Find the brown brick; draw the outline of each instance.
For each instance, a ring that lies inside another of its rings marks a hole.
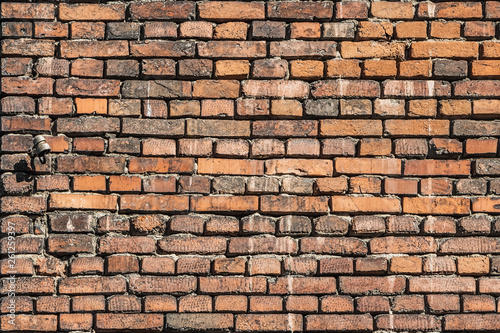
[[[226,313],[216,314],[218,313],[191,313],[193,314],[186,313],[178,314],[166,314],[166,327],[176,330],[182,329],[195,330],[223,330],[232,329],[234,326],[234,319],[232,314]]]
[[[2,53],[5,55],[32,56],[42,57],[43,56],[50,57],[54,56],[55,48],[55,41],[51,40],[43,40],[21,39],[3,39],[2,42]]]
[[[292,238],[286,237],[280,237],[278,238],[235,238],[231,239],[229,245],[228,249],[229,253],[238,254],[257,254],[276,253],[278,254],[295,253],[297,252],[297,244]]]
[[[164,314],[136,314],[100,313],[96,314],[95,327],[98,330],[121,330],[128,329],[137,330],[160,331],[164,328]]]
[[[267,4],[268,16],[270,18],[289,19],[310,20],[327,20],[331,18],[333,14],[333,3],[326,1],[319,1],[321,2],[302,4],[291,2],[270,2]]]
[[[207,42],[201,42],[197,44],[199,54],[201,57],[212,58],[263,58],[267,55],[265,42],[255,41],[211,41]]]
[[[129,9],[132,18],[142,20],[178,20],[185,19],[185,20],[193,18],[195,14],[195,4],[188,1],[182,1],[184,2],[172,3],[135,3],[131,5]]]
[[[310,315],[306,317],[306,324],[305,326],[306,330],[317,331],[369,331],[373,330],[373,319],[371,315],[367,314],[330,315],[319,314],[321,315]]]

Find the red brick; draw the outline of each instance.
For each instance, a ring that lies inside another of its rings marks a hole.
[[[247,312],[247,297],[240,295],[222,295],[215,297],[215,311],[222,312],[226,311],[237,312]]]
[[[16,314],[14,321],[14,325],[12,325],[11,318],[6,315],[2,316],[0,325],[1,325],[3,331],[37,331],[48,332],[57,331],[57,315],[38,315]]]
[[[261,60],[254,60],[252,68],[252,77],[257,78],[266,78],[270,79],[275,78],[275,79],[284,78],[288,72],[288,61],[281,59],[263,59]],[[283,28],[284,31],[284,25]]]
[[[199,290],[203,293],[244,293],[242,294],[251,293],[264,293],[267,288],[267,280],[263,277],[239,277],[234,276],[230,277],[199,277]]]
[[[500,329],[500,315],[496,314],[453,314],[451,315],[446,315],[445,320],[444,329],[452,331],[466,331],[489,330],[494,331]]]
[[[383,258],[357,258],[355,264],[355,271],[364,274],[374,274],[385,273],[387,270],[387,259]]]
[[[303,81],[291,80],[248,80],[242,82],[242,91],[245,96],[256,97],[260,98],[265,97],[272,97],[305,99],[309,94],[309,85]]]
[[[105,22],[71,22],[71,39],[104,39],[105,33]]]
[[[358,298],[356,302],[356,306],[358,311],[365,313],[369,312],[370,313],[380,313],[389,312],[390,307],[389,303],[389,299],[387,297],[379,296],[363,296],[365,297]]]
[[[353,260],[350,258],[325,258],[319,260],[320,273],[321,275],[338,274],[353,274]]]
[[[31,213],[38,214],[46,211],[47,207],[47,197],[6,197],[4,196],[1,200],[1,213]]]
[[[179,298],[178,312],[182,313],[183,312],[194,312],[198,313],[207,312],[212,312],[212,297],[205,295],[188,295]]]
[[[105,294],[122,293],[126,291],[126,280],[122,277],[71,277],[59,280],[59,285],[58,290],[60,294]]]
[[[194,167],[194,159],[186,158],[135,158],[130,160],[129,165],[129,173],[145,173],[149,172],[162,173],[189,173],[193,171]]]
[[[360,1],[346,1],[344,2],[339,2],[335,3],[336,7],[335,18],[340,19],[364,19],[368,18],[368,4]]]
[[[112,256],[107,258],[107,273],[113,274],[128,273],[139,273],[139,263],[137,258],[132,256],[126,255],[118,255]]]
[[[376,318],[376,325],[378,329],[394,330],[398,331],[401,330],[405,330],[409,328],[424,331],[441,330],[441,320],[434,316],[421,314],[391,314],[389,315],[382,315]]]
[[[185,277],[152,276],[131,276],[129,282],[129,287],[131,291],[141,294],[146,293],[188,293],[193,292],[196,288],[197,282],[196,277],[191,276]]]
[[[306,312],[310,312],[314,313],[318,311],[318,298],[314,296],[299,296],[291,295],[286,300],[286,311],[291,312],[299,312],[301,313]]]
[[[254,58],[261,58],[266,57],[266,43],[261,41],[210,41],[208,42],[201,42],[197,43],[198,52],[200,57],[211,58],[235,58],[239,59]]]
[[[358,255],[362,255],[368,253],[367,245],[362,241],[360,239],[352,238],[339,239],[335,238],[324,238],[320,237],[318,238],[302,238],[300,244],[300,248],[301,252],[306,253],[331,254],[336,254],[349,253]]]
[[[47,246],[47,252],[51,253],[62,254],[89,253],[92,253],[95,248],[95,241],[94,237],[86,235],[80,235],[73,234],[69,235],[52,235],[48,237]]]
[[[11,259],[7,258],[0,261],[0,274],[5,275],[15,274],[18,275],[34,275],[34,267],[32,259],[19,258]],[[8,229],[11,230],[13,229]],[[14,231],[9,231],[12,232]]]
[[[239,331],[247,331],[251,330],[258,331],[298,331],[302,330],[303,323],[302,322],[302,316],[299,314],[293,314],[244,314],[236,315],[235,328]]]
[[[340,289],[342,293],[353,294],[369,294],[373,293],[386,294],[394,294],[403,293],[406,288],[406,278],[398,276],[382,277],[345,277],[343,276],[338,279],[340,279]]]
[[[249,299],[250,308],[250,312],[281,312],[283,308],[283,301],[281,297],[277,296],[250,296]]]
[[[135,236],[129,237],[111,237],[104,237],[99,239],[99,252],[104,253],[138,253],[136,254],[152,253],[156,250],[156,240],[152,238],[146,237]]]
[[[353,299],[349,296],[339,295],[327,295],[321,298],[321,311],[328,313],[345,313],[354,312],[354,303]]]
[[[103,295],[96,295],[94,296],[76,296],[72,297],[72,311],[77,312],[105,311],[105,299]]]
[[[177,309],[177,305],[176,298],[172,296],[168,295],[153,295],[144,297],[144,312],[175,312]]]
[[[328,212],[328,204],[327,197],[311,197],[289,196],[261,196],[260,210],[269,213],[313,213]]]
[[[72,260],[70,266],[70,270],[72,275],[90,274],[97,274],[95,273],[102,274],[104,271],[104,259],[97,257],[77,257]]]
[[[342,97],[380,97],[380,86],[378,82],[369,80],[358,81],[352,80],[344,80],[334,80],[318,81],[312,84],[312,88],[311,95],[316,98],[333,97],[337,98]]]
[[[186,237],[171,236],[163,239],[159,241],[158,245],[161,250],[167,253],[196,253],[207,254],[212,253],[217,254],[221,254],[225,253],[226,249],[226,241],[224,238],[216,237]]]

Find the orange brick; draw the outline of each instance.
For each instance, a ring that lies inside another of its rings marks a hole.
[[[290,62],[291,68],[290,73],[292,78],[305,79],[318,79],[323,77],[324,66],[322,61],[308,60],[295,60]]]
[[[320,38],[321,34],[321,27],[320,23],[314,22],[295,22],[290,24],[290,29],[291,33],[290,38],[295,39],[315,39]]]
[[[245,60],[220,60],[215,63],[215,77],[230,78],[238,79],[247,78],[249,75],[250,70],[250,66],[249,61]]]
[[[403,61],[398,64],[399,68],[399,77],[406,78],[427,78],[432,76],[432,61],[428,60],[411,60],[407,61]]]
[[[358,35],[360,40],[368,40],[372,39],[376,40],[383,39],[390,39],[393,34],[393,25],[388,22],[377,22],[363,21],[359,23],[358,30]]]
[[[99,153],[103,153],[104,151],[105,144],[105,140],[101,138],[77,138],[73,139],[73,151],[76,152]]]
[[[355,158],[337,158],[335,162],[335,168],[336,172],[340,173],[349,174],[379,174],[388,175],[392,174],[396,175],[401,174],[401,160],[392,158],[386,159]]]
[[[450,179],[442,178],[429,178],[421,180],[420,189],[421,194],[426,195],[452,195],[452,182]]]
[[[382,180],[378,177],[370,177],[362,176],[360,177],[351,177],[349,187],[349,193],[356,193],[367,194],[365,193],[376,194],[381,193],[382,185]]]
[[[390,270],[392,273],[399,274],[418,274],[422,273],[422,258],[413,256],[405,256],[401,257],[394,257],[391,259]]]
[[[102,175],[91,175],[87,176],[73,176],[73,190],[78,191],[94,191],[98,192],[102,191],[106,191],[106,177]]]
[[[88,99],[76,98],[75,101],[76,106],[77,114],[90,114],[107,115],[107,103],[108,105],[107,99]]]
[[[453,116],[457,117],[470,115],[472,111],[471,102],[467,100],[440,100],[439,109],[439,113],[445,116],[451,117]]]
[[[247,297],[242,295],[222,295],[215,297],[215,311],[230,312],[247,312]]]
[[[470,213],[470,200],[465,198],[430,197],[417,197],[413,198],[407,197],[403,199],[403,212],[411,214],[434,215],[466,215]]]
[[[457,260],[457,266],[458,274],[463,275],[484,275],[489,273],[490,269],[490,261],[488,257],[459,257]]]
[[[234,104],[233,100],[216,99],[214,100],[202,100],[201,107],[201,117],[214,117],[219,118],[234,117]]]
[[[246,40],[247,36],[248,24],[244,22],[228,22],[220,24],[215,27],[214,35],[214,39],[237,40]]]
[[[400,213],[401,207],[399,199],[382,197],[365,197],[343,196],[331,196],[331,204],[332,212],[346,212],[383,213]]]
[[[414,16],[414,11],[412,3],[398,2],[388,2],[383,1],[379,2],[375,2],[371,4],[371,14],[375,17],[393,19],[412,19]]]
[[[408,116],[413,117],[435,117],[437,113],[437,101],[434,99],[424,99],[422,100],[410,100],[408,103]]]
[[[424,41],[420,42],[415,42],[411,44],[410,51],[411,57],[416,58],[427,58],[431,57],[440,58],[477,58],[479,54],[479,44],[475,42],[453,41]]]
[[[411,195],[416,195],[418,191],[418,180],[404,179],[385,179],[384,184],[385,194],[397,194],[402,195],[400,194]]]
[[[142,156],[171,156],[176,155],[176,144],[175,140],[163,139],[158,139],[148,138],[142,142]]]
[[[384,77],[393,77],[397,75],[396,60],[366,60],[363,65],[363,75],[370,78],[375,77],[379,78]]]
[[[303,111],[302,104],[296,100],[283,99],[279,100],[271,100],[271,114],[276,116],[283,117],[302,117]]]
[[[500,60],[476,60],[472,62],[472,76],[480,78],[481,77],[491,77],[498,78],[500,75]]]
[[[498,146],[498,139],[466,139],[466,154],[471,155],[496,155]]]
[[[431,22],[430,37],[437,38],[447,38],[449,39],[460,38],[461,30],[461,26],[460,22]]]
[[[427,39],[427,22],[402,22],[397,24],[395,28],[395,32],[396,38],[403,39],[407,38],[422,39]]]
[[[140,177],[136,176],[109,176],[109,188],[110,192],[141,192],[141,185],[142,181]]]
[[[361,69],[360,64],[358,60],[350,59],[331,59],[326,62],[326,68],[327,66],[326,73],[327,77],[344,78],[359,78],[361,74]]]
[[[360,145],[360,149],[359,154],[362,156],[381,156],[390,155],[392,150],[392,143],[390,139],[385,139],[367,138],[361,140]]]

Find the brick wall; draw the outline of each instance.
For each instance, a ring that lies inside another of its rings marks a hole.
[[[304,1],[295,2],[231,1],[47,1],[1,2],[2,28],[1,248],[0,281],[1,331],[207,331],[500,331],[500,177],[497,138],[500,134],[500,49],[499,36],[500,2]],[[27,155],[35,134],[43,134],[52,148],[45,165]],[[8,315],[15,300],[15,319]]]

